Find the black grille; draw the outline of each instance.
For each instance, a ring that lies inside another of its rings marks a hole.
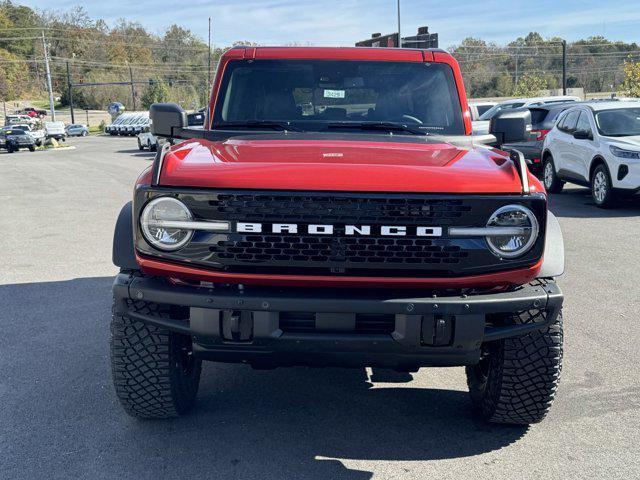
[[[355,325],[354,330],[348,331],[339,330],[339,333],[368,334],[373,334],[386,335],[392,333],[395,328],[395,316],[391,314],[356,314]],[[308,312],[280,312],[280,329],[286,333],[333,333],[327,330],[317,331],[315,323],[315,314]]]
[[[361,197],[332,195],[262,194],[221,194],[208,203],[217,217],[231,220],[264,222],[289,220],[294,219],[302,223],[312,223],[320,220],[325,223],[385,223],[391,220],[399,224],[411,222],[430,220],[446,224],[470,212],[471,207],[462,200],[370,197]]]
[[[218,258],[237,262],[262,263],[293,262],[302,262],[310,264],[333,262],[346,262],[363,265],[380,263],[397,265],[436,264],[456,264],[468,256],[468,252],[462,250],[460,246],[439,244],[433,240],[414,238],[371,238],[336,236],[327,237],[284,235],[246,235],[219,241],[209,248]]]
[[[228,190],[181,190],[157,188],[150,191],[138,190],[136,202],[137,216],[147,201],[157,195],[173,195],[185,203],[193,214],[195,220],[218,220],[231,222],[231,233],[196,232],[188,245],[176,252],[160,252],[149,245],[138,231],[136,246],[140,253],[232,273],[408,277],[451,277],[505,270],[533,264],[540,258],[544,242],[543,234],[528,255],[512,260],[499,260],[489,249],[484,238],[452,238],[447,235],[450,226],[484,227],[492,213],[505,204],[514,203],[525,204],[535,212],[543,229],[545,224],[545,202],[543,196],[495,195],[441,195],[385,193],[308,192]],[[297,224],[299,233],[271,233],[275,223]],[[236,222],[261,224],[261,231],[254,233],[237,233]],[[332,225],[333,234],[309,234],[309,225]],[[406,236],[382,235],[382,226],[393,227],[406,227]],[[419,227],[441,227],[443,236],[419,236]],[[359,232],[347,236],[346,225],[371,227],[369,236]]]

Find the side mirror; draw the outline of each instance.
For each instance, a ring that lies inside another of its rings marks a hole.
[[[527,108],[526,110],[510,110],[502,111],[497,114],[490,120],[489,133],[496,137],[498,145],[502,145],[506,143],[517,143],[530,141],[532,125],[530,112]]]
[[[156,103],[151,105],[149,111],[152,124],[151,131],[154,135],[164,137],[172,137],[174,129],[186,128],[188,124],[186,111],[180,106],[174,103]]]
[[[591,133],[585,130],[576,130],[573,134],[574,139],[585,140],[592,140],[592,136]]]

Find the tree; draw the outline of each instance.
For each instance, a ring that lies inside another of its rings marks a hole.
[[[520,78],[514,92],[514,96],[521,97],[532,97],[539,96],[541,91],[547,88],[547,84],[544,78],[538,75],[531,73],[525,73]]]
[[[630,58],[623,63],[624,81],[622,87],[626,95],[633,97],[640,97],[640,61],[634,61]]]
[[[167,86],[162,80],[155,80],[145,92],[141,98],[142,104],[145,109],[149,108],[151,104],[165,102],[169,100],[170,96],[169,88]]]

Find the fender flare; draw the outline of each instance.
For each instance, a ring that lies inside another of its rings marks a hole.
[[[563,274],[565,269],[565,259],[563,235],[560,226],[559,222],[554,214],[549,211],[547,215],[546,229],[546,233],[543,263],[538,278],[550,278],[559,276]]]
[[[112,260],[114,264],[122,269],[131,270],[138,270],[139,266],[136,260],[134,248],[133,221],[133,202],[128,202],[123,206],[117,219],[114,233],[112,255]]]

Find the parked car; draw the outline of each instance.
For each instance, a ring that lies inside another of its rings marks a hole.
[[[115,126],[121,121],[119,116],[113,122],[105,126],[104,131],[104,132],[109,134],[113,136],[114,134],[115,136]]]
[[[64,122],[60,121],[56,121],[54,122],[45,122],[44,125],[45,130],[47,139],[52,138],[58,140],[65,141],[67,134],[66,136],[65,126]]]
[[[122,115],[122,121],[114,126],[114,130],[116,135],[126,135],[127,127],[132,124],[135,120],[135,115],[132,111],[131,113],[126,113]]]
[[[542,421],[553,402],[561,371],[563,295],[553,278],[562,274],[564,262],[562,236],[557,218],[548,210],[542,184],[518,161],[473,140],[459,65],[447,52],[373,48],[235,48],[222,55],[205,125],[190,128],[185,111],[176,104],[152,104],[153,135],[182,141],[163,149],[136,182],[132,200],[124,205],[116,224],[112,258],[120,270],[113,284],[114,295],[110,350],[114,390],[126,413],[139,418],[167,418],[185,414],[194,405],[203,360],[249,364],[256,368],[298,365],[392,368],[409,373],[426,366],[465,366],[471,401],[480,417],[490,422],[524,424]],[[530,130],[530,112],[501,112],[491,124],[497,147],[507,138],[523,140]],[[303,117],[301,103],[312,101],[311,115]],[[372,103],[362,112],[363,85]],[[425,406],[417,403],[409,407],[420,413]],[[321,93],[299,97],[300,90]]]
[[[158,138],[151,133],[150,129],[151,125],[145,127],[144,131],[137,135],[137,142],[139,150],[143,150],[146,148],[150,151],[156,151],[159,145]]]
[[[516,143],[508,143],[503,146],[506,148],[516,149],[522,152],[529,168],[536,175],[542,175],[542,152],[546,135],[553,127],[559,115],[564,111],[572,106],[576,105],[576,102],[570,102],[554,103],[526,108],[531,112],[532,128],[532,138],[528,141]]]
[[[32,118],[44,118],[45,115],[46,117],[47,111],[43,109],[39,109],[32,107],[24,107],[20,113],[27,115]]]
[[[489,101],[473,101],[469,103],[469,108],[471,115],[472,121],[478,121],[481,115],[482,115],[491,108],[498,104],[497,102]]]
[[[89,130],[87,126],[83,124],[73,124],[65,126],[65,130],[68,137],[74,136],[85,136],[89,135]]]
[[[38,125],[28,124],[15,124],[8,127],[2,127],[4,128],[19,129],[23,130],[34,138],[35,146],[39,146],[43,144],[46,136],[45,130]]]
[[[21,128],[5,128],[0,131],[0,148],[6,149],[8,153],[16,152],[22,148],[26,148],[34,152],[36,147],[33,137],[28,132]]]
[[[550,96],[546,97],[520,98],[506,101],[499,103],[482,114],[477,121],[473,121],[473,133],[477,135],[484,135],[488,133],[490,120],[498,113],[505,110],[542,105],[543,104],[548,104],[570,102],[577,102],[581,101],[580,97],[574,96]]]
[[[149,126],[150,120],[148,112],[145,112],[136,119],[133,124],[129,126],[127,130],[129,135],[137,135],[142,132]]]
[[[35,124],[36,120],[28,115],[20,114],[13,114],[5,116],[5,126],[17,124],[28,124],[30,125]]]
[[[601,208],[612,207],[621,196],[629,196],[640,192],[640,105],[636,102],[626,102],[614,101],[589,103],[573,106],[562,113],[556,124],[546,136],[543,149],[544,183],[546,190],[552,193],[559,193],[567,181],[590,187],[594,203]]]

